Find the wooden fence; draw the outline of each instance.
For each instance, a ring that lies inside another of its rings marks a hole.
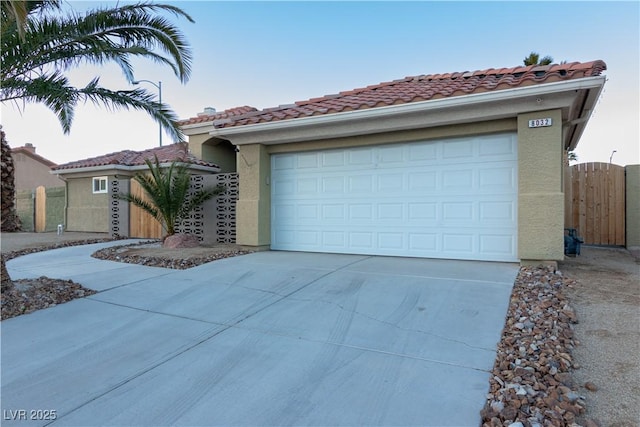
[[[44,186],[38,186],[35,191],[35,232],[44,232],[46,228],[46,194]]]
[[[129,215],[130,222],[129,223],[130,237],[151,238],[160,238],[164,235],[162,226],[158,221],[145,211],[131,203]],[[130,192],[132,195],[137,196],[146,201],[150,200],[149,199],[145,191],[137,181],[131,179],[130,186]]]
[[[570,167],[568,176],[570,184],[565,220],[565,227],[577,229],[579,237],[583,238],[585,244],[625,246],[625,168],[614,164],[596,162],[579,164]]]

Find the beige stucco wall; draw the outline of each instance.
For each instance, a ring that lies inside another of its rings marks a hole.
[[[13,156],[15,171],[15,182],[17,190],[21,190],[34,189],[39,186],[43,186],[47,188],[58,187],[63,187],[65,182],[50,173],[50,168],[26,154],[22,153],[15,153]]]
[[[238,155],[237,166],[239,177],[239,196],[236,206],[236,242],[241,245],[258,246],[270,245],[270,200],[271,196],[269,183],[270,175],[270,157],[264,145],[253,144],[242,146]]]
[[[640,248],[640,164],[636,165],[628,165],[625,167],[626,175],[626,244],[627,248]]]
[[[84,178],[73,178],[68,180],[67,185],[67,201],[66,226],[68,231],[103,232],[109,232],[109,196],[107,193],[97,194],[93,194],[92,189],[92,177],[86,177]],[[108,177],[109,183],[114,178]],[[105,175],[95,175],[96,177]]]
[[[561,110],[550,110],[518,115],[518,177],[519,185],[518,208],[518,255],[522,262],[527,264],[542,261],[558,261],[564,259],[564,190],[563,186],[564,162],[562,136]],[[537,128],[528,128],[528,120],[551,117],[554,126]]]
[[[221,140],[216,138],[212,138],[208,133],[203,134],[189,135],[189,150],[197,157],[203,160],[211,162],[219,166],[222,173],[236,172],[236,155],[234,147],[227,141]]]

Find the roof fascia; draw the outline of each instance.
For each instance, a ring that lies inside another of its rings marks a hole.
[[[317,129],[322,129],[322,138],[351,136],[362,132],[356,125],[360,122],[369,122],[373,124],[368,132],[390,131],[408,129],[416,126],[415,121],[398,121],[395,125],[391,119],[413,116],[420,117],[420,124],[424,127],[454,124],[467,121],[475,121],[513,117],[520,113],[553,108],[569,108],[579,91],[584,90],[597,89],[601,92],[606,76],[584,78],[453,97],[339,113],[216,129],[209,130],[209,135],[228,139],[235,145],[258,143],[268,145],[317,139]],[[205,127],[198,131],[192,133],[204,133]],[[540,103],[536,102],[541,96],[544,102]]]
[[[95,166],[78,168],[74,168],[55,170],[51,170],[50,173],[56,175],[60,175],[93,172],[116,171],[114,172],[121,171],[134,172],[146,170],[148,169],[147,165],[135,165],[131,166],[121,165],[101,165],[99,166]],[[220,167],[213,167],[188,163],[177,162],[178,165],[186,165],[189,170],[194,170],[212,173],[216,173],[220,171]],[[169,162],[159,164],[163,168],[168,167],[173,163]]]

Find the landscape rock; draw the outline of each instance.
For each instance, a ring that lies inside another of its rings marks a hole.
[[[585,410],[584,402],[574,387],[570,372],[573,362],[571,351],[577,343],[573,340],[573,326],[578,320],[573,309],[569,306],[565,291],[572,281],[549,267],[522,267],[516,279],[489,386],[490,393],[481,415],[483,419],[483,425],[495,425],[499,422],[506,426],[570,426],[575,424],[576,417],[583,414]]]
[[[163,246],[165,248],[173,249],[184,248],[190,248],[197,247],[201,244],[197,236],[193,234],[178,233],[173,235],[168,236],[164,239]]]

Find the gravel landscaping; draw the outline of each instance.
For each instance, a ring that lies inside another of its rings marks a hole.
[[[575,367],[571,353],[575,346],[573,326],[577,321],[575,313],[569,304],[566,295],[567,289],[575,284],[553,268],[538,268],[522,267],[516,280],[512,293],[506,321],[490,381],[490,391],[485,407],[482,412],[483,426],[524,426],[528,427],[545,426],[574,426],[575,419],[585,411],[585,398],[578,393],[571,375],[571,369]]]
[[[580,368],[572,353],[579,343],[575,336],[574,328],[578,320],[568,298],[577,283],[559,270],[547,267],[522,267],[514,285],[501,340],[498,346],[496,359],[490,378],[486,404],[481,412],[482,426],[536,427],[549,426],[593,427],[604,426],[585,416],[587,398],[580,393],[597,391],[599,387],[589,382],[576,384],[574,370]],[[95,258],[166,268],[185,269],[220,259],[252,252],[234,245],[222,245],[216,248],[199,248],[164,251],[158,242],[106,248],[93,254]],[[2,320],[96,293],[70,281],[42,277],[37,279],[17,280],[15,289],[2,295]],[[24,249],[3,254],[6,260],[33,252],[78,244],[98,243],[92,241],[66,242],[47,247]]]
[[[208,247],[188,248],[167,250],[162,248],[159,242],[154,243],[136,244],[106,248],[95,252],[92,256],[99,259],[127,263],[166,268],[177,269],[187,269],[210,262],[230,257],[242,255],[254,252],[251,250],[239,248],[234,245],[221,245],[213,247]]]

